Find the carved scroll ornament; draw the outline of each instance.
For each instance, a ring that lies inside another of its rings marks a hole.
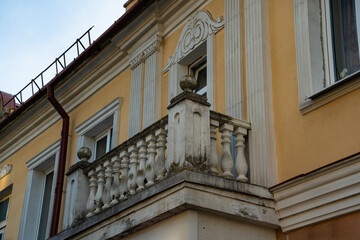
[[[4,165],[1,169],[0,167],[0,179],[1,179],[10,173],[11,169],[12,169],[12,165],[8,164]]]
[[[188,20],[181,34],[175,51],[172,57],[169,58],[167,66],[163,70],[164,72],[168,71],[170,67],[174,64],[179,62],[183,58],[191,51],[205,41],[210,34],[213,34],[220,30],[224,26],[224,22],[223,17],[219,17],[217,21],[212,18],[209,12],[204,10],[200,10],[193,13]]]

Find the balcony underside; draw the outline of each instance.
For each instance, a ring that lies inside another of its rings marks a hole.
[[[270,230],[280,228],[274,208],[274,202],[271,193],[265,188],[247,183],[243,183],[207,174],[185,170],[164,180],[157,183],[150,187],[107,209],[92,217],[82,221],[63,231],[51,239],[98,239],[123,238],[182,212],[189,210],[205,212],[234,220],[240,222],[249,223]]]

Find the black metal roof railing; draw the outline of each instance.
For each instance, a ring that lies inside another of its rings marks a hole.
[[[33,79],[22,89],[16,94],[10,100],[4,104],[4,106],[14,100],[15,104],[14,108],[22,105],[25,101],[35,94],[45,86],[53,77],[57,75],[63,70],[71,63],[85,50],[91,45],[90,30],[94,27],[91,27],[81,36],[66,50],[57,58],[44,70]]]

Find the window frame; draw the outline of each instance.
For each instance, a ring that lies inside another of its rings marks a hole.
[[[30,160],[25,164],[28,168],[28,173],[23,204],[18,239],[38,239],[42,211],[46,177],[50,172],[54,172],[52,183],[51,193],[54,193],[56,184],[57,170],[59,158],[60,145],[60,141],[57,141]],[[48,237],[50,230],[51,218],[53,206],[54,194],[51,194],[50,201],[47,224],[46,234]]]
[[[360,88],[360,71],[336,81],[334,50],[332,32],[331,6],[329,0],[294,0],[294,13],[295,33],[296,55],[298,81],[299,103],[299,110],[304,115],[354,90]]]
[[[192,75],[193,75],[196,80],[196,81],[198,81],[198,76],[199,72],[205,68],[207,72],[207,57],[205,54],[198,59],[192,63],[188,66],[189,72],[190,74],[190,70]],[[207,77],[206,80],[206,86],[201,89],[197,91],[195,89],[195,93],[202,95],[207,94]],[[194,69],[194,68],[196,68],[195,72]],[[197,82],[197,84],[199,83]]]
[[[97,143],[101,140],[106,136],[106,148],[105,152],[106,152],[110,151],[113,147],[112,140],[113,131],[113,127],[112,126],[107,129],[94,137],[94,156],[96,160],[96,158],[98,149],[97,148]],[[101,157],[100,155],[99,157]]]
[[[87,147],[91,150],[92,154],[91,158],[88,160],[91,162],[95,160],[96,156],[96,137],[101,135],[103,133],[112,128],[112,133],[111,146],[110,150],[117,145],[118,135],[119,121],[120,109],[122,101],[122,98],[117,98],[111,102],[86,120],[75,128],[75,130],[77,133],[77,151],[82,147]],[[91,132],[95,130],[93,129],[98,129],[95,134],[88,134]],[[111,124],[107,123],[109,122],[112,117]],[[77,163],[80,159],[76,158]],[[103,124],[106,122],[107,126]]]

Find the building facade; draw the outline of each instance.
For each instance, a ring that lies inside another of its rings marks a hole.
[[[360,4],[354,0],[130,0],[124,5],[126,12],[97,39],[86,46],[79,40],[72,46],[84,48],[74,61],[67,64],[57,59],[55,77],[48,83],[31,82],[28,86],[37,89],[26,101],[19,92],[13,97],[0,91],[0,234],[3,239],[120,239],[358,239],[360,235],[360,127],[358,123],[360,98]]]

